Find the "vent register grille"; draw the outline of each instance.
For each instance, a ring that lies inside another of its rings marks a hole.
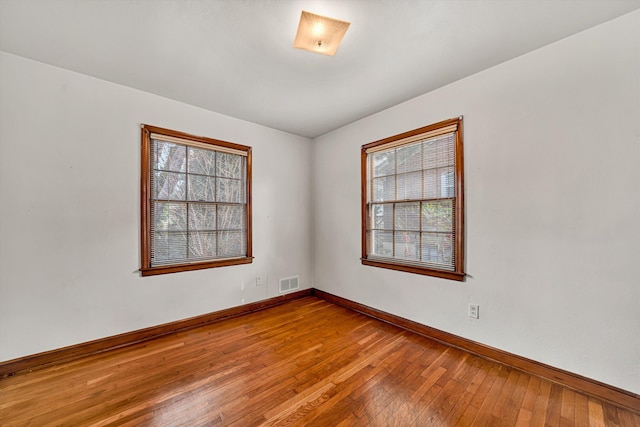
[[[151,188],[150,219],[153,225],[151,229],[151,266],[159,266],[181,262],[185,263],[246,256],[247,251],[246,244],[246,157],[232,152],[223,152],[212,149],[156,139],[151,139],[150,172]]]
[[[281,293],[300,288],[299,287],[299,276],[294,276],[292,277],[284,278],[280,279],[279,284],[279,292]]]

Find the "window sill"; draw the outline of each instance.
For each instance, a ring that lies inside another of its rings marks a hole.
[[[458,281],[464,281],[466,274],[462,272],[447,271],[439,270],[401,264],[384,262],[376,260],[377,261],[362,258],[361,260],[363,265],[389,269],[411,273],[424,275],[441,278]]]
[[[189,271],[236,265],[247,264],[252,263],[254,257],[246,257],[242,258],[236,258],[194,263],[170,265],[154,267],[142,268],[140,270],[142,276],[148,276],[173,273],[185,271]]]

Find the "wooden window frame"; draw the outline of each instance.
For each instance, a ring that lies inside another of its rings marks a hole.
[[[142,124],[141,129],[141,265],[140,271],[142,276],[147,276],[228,266],[253,263],[252,251],[252,214],[251,191],[251,176],[252,172],[251,147],[205,137],[191,135],[183,132]],[[215,259],[185,263],[179,263],[156,266],[151,266],[151,215],[150,211],[151,205],[151,133],[187,141],[202,145],[209,145],[215,150],[217,146],[221,151],[227,150],[246,153],[246,256],[220,259]]]
[[[464,271],[464,179],[462,117],[443,121],[363,145],[361,151],[361,216],[362,232],[361,236],[362,252],[361,263],[365,265],[430,276],[459,281],[464,281],[466,275]],[[370,258],[367,237],[369,216],[368,185],[367,156],[372,149],[383,150],[387,147],[401,146],[410,144],[424,134],[436,134],[440,131],[455,126],[455,130],[454,199],[454,238],[455,242],[453,247],[455,259],[454,270],[443,270],[414,264],[410,265],[400,262],[395,262],[388,258],[382,260],[374,257]]]

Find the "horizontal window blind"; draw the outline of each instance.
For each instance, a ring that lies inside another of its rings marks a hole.
[[[145,276],[251,263],[253,259],[252,252],[251,210],[251,147],[148,125],[142,125],[141,195],[141,274]]]
[[[426,140],[426,139],[444,134],[455,132],[458,128],[458,124],[453,124],[444,127],[428,131],[420,134],[384,144],[380,145],[376,145],[366,149],[367,153],[378,151],[384,151],[389,150],[398,146],[405,145],[409,144],[416,141]]]
[[[245,156],[209,148],[159,139],[151,139],[151,201],[150,206],[151,228],[151,266],[195,262],[206,260],[246,256],[246,200],[245,187],[246,167]]]
[[[216,151],[221,152],[243,156],[247,156],[248,152],[244,150],[240,150],[221,145],[200,142],[200,141],[193,140],[155,133],[150,133],[150,139],[158,141],[171,142],[183,145],[202,148],[208,150],[212,149]]]
[[[458,132],[458,124],[454,123],[410,136],[378,144],[373,143],[363,147],[364,165],[364,209],[363,218],[365,222],[364,231],[363,259],[422,268],[453,272],[460,269],[457,262],[459,234],[457,216],[456,171]]]

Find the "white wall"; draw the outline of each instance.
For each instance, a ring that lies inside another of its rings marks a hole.
[[[235,306],[277,295],[278,278],[299,274],[301,288],[311,287],[311,195],[311,140],[204,110],[139,91],[0,52],[0,360],[6,360]],[[253,146],[253,250],[254,264],[142,278],[139,274],[140,124],[144,123]],[[266,285],[258,288],[254,285],[257,274],[266,278]]]
[[[464,337],[635,392],[640,392],[640,176],[640,12],[635,12],[363,119],[317,139],[314,145],[314,287]],[[362,144],[463,114],[464,118],[466,214],[467,281],[462,283],[365,266],[360,264],[360,148]],[[480,320],[466,317],[470,302],[480,304]]]

